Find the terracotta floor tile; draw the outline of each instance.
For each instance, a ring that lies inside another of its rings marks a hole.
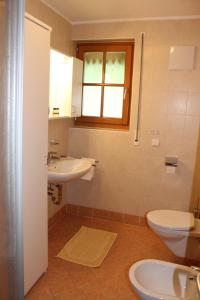
[[[31,290],[27,295],[25,298],[27,300],[54,300],[54,297],[51,291],[50,287],[47,283],[42,277],[37,283]]]
[[[154,233],[150,229],[145,226],[130,225],[117,222],[99,219],[95,219],[73,216],[67,216],[49,232],[49,264],[48,271],[36,284],[25,298],[27,300],[86,300],[139,300],[130,283],[128,276],[128,270],[133,263],[141,259],[148,258],[152,258],[175,262],[179,262]],[[69,239],[79,230],[82,225],[105,230],[116,232],[118,236],[109,253],[102,264],[99,268],[91,268],[68,262],[58,258],[56,256]]]

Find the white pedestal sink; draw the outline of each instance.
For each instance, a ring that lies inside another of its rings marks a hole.
[[[73,158],[69,157],[71,158],[67,158],[53,161],[48,166],[48,182],[51,183],[65,183],[65,182],[80,178],[81,177],[86,174],[90,170],[92,166],[91,162],[86,160]]]

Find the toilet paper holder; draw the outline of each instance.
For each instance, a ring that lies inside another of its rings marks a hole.
[[[178,167],[178,157],[176,156],[166,156],[165,159],[165,166]]]

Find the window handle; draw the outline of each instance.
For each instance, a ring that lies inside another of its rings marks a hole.
[[[127,95],[128,89],[128,87],[124,87],[124,89],[123,100],[125,101]]]

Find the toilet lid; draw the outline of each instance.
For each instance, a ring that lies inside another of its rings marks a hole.
[[[148,221],[149,221],[156,225],[160,227],[177,230],[189,230],[193,228],[195,222],[194,217],[192,213],[179,211],[173,210],[156,210],[148,213],[147,216]]]

